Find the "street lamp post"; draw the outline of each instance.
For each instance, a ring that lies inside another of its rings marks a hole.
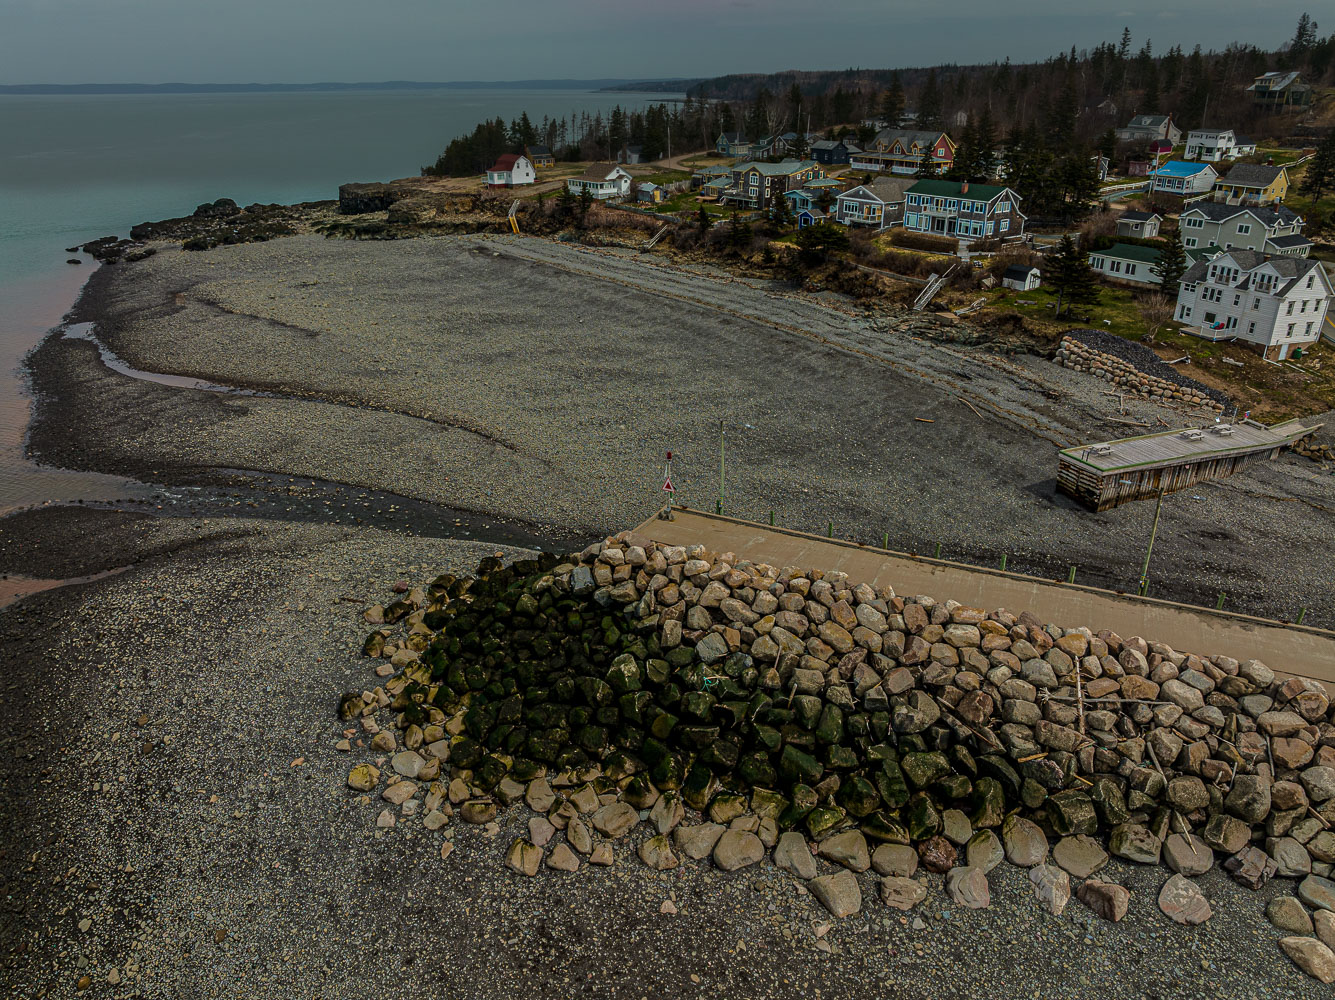
[[[1146,596],[1148,585],[1148,570],[1153,549],[1157,535],[1157,530],[1160,519],[1162,504],[1166,491],[1166,484],[1159,489],[1151,533],[1140,576],[1138,592],[1140,596]],[[1138,485],[1130,481],[1120,480],[1119,482],[1124,485]]]

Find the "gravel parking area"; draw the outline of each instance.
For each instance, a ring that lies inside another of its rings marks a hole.
[[[645,868],[621,846],[613,868],[524,879],[502,866],[505,847],[527,821],[523,806],[504,812],[494,837],[478,828],[429,833],[414,824],[377,836],[374,813],[345,787],[348,757],[337,752],[336,692],[373,684],[368,661],[356,655],[365,631],[359,613],[400,578],[423,582],[442,570],[465,571],[491,546],[415,538],[369,529],[237,520],[193,521],[64,509],[15,516],[0,530],[0,572],[31,572],[34,562],[69,575],[130,563],[126,574],[83,586],[39,594],[0,612],[9,670],[0,704],[0,869],[6,900],[0,919],[0,954],[8,993],[28,997],[507,997],[530,994],[582,997],[835,997],[883,993],[912,1000],[997,995],[1044,998],[1316,998],[1329,991],[1296,971],[1275,947],[1280,934],[1261,917],[1267,899],[1293,890],[1284,879],[1252,894],[1216,871],[1199,880],[1216,914],[1197,929],[1172,925],[1154,903],[1167,871],[1114,864],[1104,875],[1134,890],[1129,914],[1121,924],[1103,923],[1074,899],[1059,918],[1041,910],[1023,873],[1004,864],[992,874],[992,908],[971,912],[949,906],[936,875],[926,904],[905,915],[879,904],[867,875],[862,914],[837,922],[793,879],[768,863],[727,876],[697,862],[661,875]],[[457,849],[442,862],[439,845],[449,835]]]

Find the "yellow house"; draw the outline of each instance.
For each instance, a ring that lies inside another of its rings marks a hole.
[[[1271,166],[1256,164],[1238,164],[1215,183],[1214,192],[1221,195],[1229,204],[1251,204],[1262,205],[1283,203],[1288,191],[1289,181],[1286,169],[1282,166]]]

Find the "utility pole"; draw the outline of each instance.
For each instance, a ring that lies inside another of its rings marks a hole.
[[[1142,568],[1139,584],[1139,596],[1146,596],[1148,585],[1148,569],[1157,534],[1157,530],[1160,519],[1162,503],[1166,490],[1166,486],[1161,486],[1157,500],[1150,538]]]
[[[725,449],[725,438],[724,421],[720,418],[719,425],[720,469],[720,476],[719,495],[716,512],[721,515],[723,513],[724,491]]]

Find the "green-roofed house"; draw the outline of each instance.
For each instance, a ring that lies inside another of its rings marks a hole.
[[[1022,238],[1026,217],[1019,209],[1020,197],[1009,187],[932,179],[920,179],[907,189],[904,213],[904,230],[964,240],[1013,240]]]
[[[1145,287],[1156,287],[1162,282],[1152,269],[1158,262],[1162,253],[1162,248],[1141,245],[1117,243],[1107,249],[1093,252],[1088,256],[1091,269],[1110,281]],[[1186,251],[1189,266],[1197,261],[1210,259],[1224,251],[1216,246],[1201,248],[1191,248]]]

